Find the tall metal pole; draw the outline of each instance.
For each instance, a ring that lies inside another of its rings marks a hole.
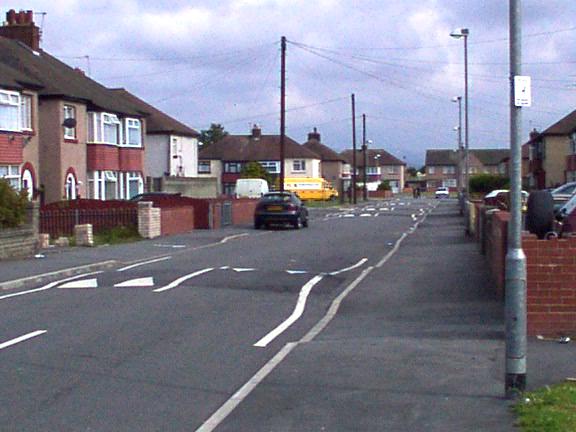
[[[464,213],[468,232],[469,216],[468,209],[469,187],[469,119],[468,96],[468,41],[469,29],[462,29],[462,33],[464,38],[464,63],[465,85],[464,106],[465,104],[465,145],[464,156],[465,160],[464,191],[463,197],[464,201]]]
[[[367,152],[366,129],[366,115],[362,113],[363,131],[363,145],[362,143],[363,159],[363,201],[367,201],[368,197],[367,188]]]
[[[352,144],[353,149],[352,160],[352,200],[353,204],[357,204],[356,187],[357,176],[356,172],[357,168],[356,153],[357,149],[356,148],[356,127],[355,104],[355,95],[353,94],[351,95],[352,113]]]
[[[286,64],[286,37],[282,36],[281,39],[281,90],[280,111],[281,109],[280,118],[280,186],[280,191],[284,192],[285,169],[284,164],[285,166],[285,89],[286,73],[285,68]]]
[[[514,77],[521,75],[521,9],[520,0],[510,0],[509,6],[510,34],[510,103],[511,157],[511,188],[510,192],[511,212],[511,217],[508,230],[508,245],[505,263],[505,293],[506,329],[506,362],[505,393],[507,398],[516,398],[526,389],[527,320],[526,307],[526,257],[522,248],[521,183],[521,107],[515,105]]]

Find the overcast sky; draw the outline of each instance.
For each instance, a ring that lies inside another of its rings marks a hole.
[[[279,134],[280,37],[287,37],[287,135],[302,143],[313,127],[317,127],[325,144],[338,151],[352,147],[350,94],[356,94],[356,113],[367,115],[367,137],[375,148],[383,148],[412,165],[422,165],[426,148],[457,148],[458,104],[450,102],[453,96],[464,95],[463,41],[448,36],[453,29],[469,27],[469,89],[470,148],[509,148],[508,0],[169,0],[32,0],[4,3],[8,8],[34,10],[36,23],[43,28],[42,48],[70,65],[82,68],[94,79],[109,87],[123,87],[175,118],[199,130],[208,128],[211,122],[221,123],[230,133],[247,134],[252,123],[260,124],[264,134]],[[523,74],[532,76],[533,107],[523,109],[524,139],[532,128],[544,129],[575,109],[576,89],[576,2],[572,0],[523,0]],[[361,120],[357,122],[358,144],[362,139]]]

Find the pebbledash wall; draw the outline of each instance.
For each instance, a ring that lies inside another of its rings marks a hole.
[[[576,236],[561,239],[539,240],[533,235],[525,233],[522,240],[522,247],[527,257],[527,323],[529,335],[560,336],[576,335]],[[486,224],[477,224],[480,241],[483,245],[494,279],[497,296],[504,298],[504,289],[507,228],[510,217],[508,212],[497,212],[490,215],[485,215],[485,209],[479,208],[480,220],[485,220]],[[485,243],[481,242],[485,234]]]
[[[38,225],[38,203],[30,203],[27,209],[26,219],[24,224],[16,228],[10,228],[0,229],[0,259],[20,258],[34,255],[37,249]]]

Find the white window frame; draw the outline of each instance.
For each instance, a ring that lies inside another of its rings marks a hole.
[[[21,178],[20,169],[19,165],[0,165],[0,178],[5,178],[14,189],[19,191],[21,188]]]
[[[435,166],[429,166],[428,169],[428,173],[431,174],[435,174]]]
[[[123,189],[122,199],[129,199],[136,195],[143,193],[143,188],[144,182],[141,173],[137,172],[127,172],[123,174],[125,179],[122,189]],[[131,183],[137,183],[137,188],[136,193],[130,195],[130,189]]]
[[[63,116],[64,120],[68,119],[69,118],[76,119],[76,107],[67,104],[63,106]],[[63,127],[64,131],[64,138],[67,139],[75,139],[77,138],[76,133],[76,127],[71,128],[65,127]]]
[[[394,166],[388,166],[387,169],[387,174],[396,174],[396,167]]]
[[[88,125],[89,123],[88,132],[89,134],[88,141],[92,143],[98,143],[114,145],[118,146],[122,145],[122,138],[123,130],[122,123],[116,114],[101,112],[88,112]],[[116,128],[116,141],[106,141],[105,125],[114,125]]]
[[[135,118],[125,118],[125,134],[124,145],[128,147],[135,147],[139,148],[142,147],[142,124],[140,120]],[[134,143],[130,141],[130,131],[137,131],[138,142]]]
[[[211,174],[211,162],[209,161],[199,161],[198,164],[198,173],[201,174]]]
[[[298,173],[307,171],[306,170],[306,161],[303,159],[294,159],[292,162],[292,172],[298,172]]]
[[[32,116],[32,112],[33,96],[26,94],[21,94],[21,108],[20,110],[21,128],[24,131],[33,131]]]
[[[12,115],[6,115],[6,124],[2,125],[3,117],[0,113],[0,130],[17,132],[21,131],[21,97],[20,93],[6,90],[0,90],[0,110],[12,110],[6,112]]]
[[[370,166],[366,167],[366,174],[369,175],[379,175],[380,173],[380,167],[373,167]]]
[[[280,162],[276,161],[259,161],[259,163],[268,173],[272,174],[276,174],[280,173]]]
[[[224,173],[233,173],[231,174],[241,173],[243,166],[242,168],[242,163],[238,162],[230,161],[224,163]],[[233,170],[229,168],[234,167]]]

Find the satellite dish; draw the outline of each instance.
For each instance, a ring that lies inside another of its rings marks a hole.
[[[67,128],[75,128],[77,124],[77,122],[75,118],[66,118],[63,123],[62,125]]]

